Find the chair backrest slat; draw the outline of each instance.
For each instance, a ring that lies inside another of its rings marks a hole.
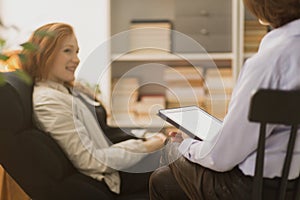
[[[295,144],[297,133],[298,126],[297,125],[293,125],[291,128],[291,129],[288,146],[286,155],[284,165],[282,172],[282,178],[280,186],[279,195],[279,200],[284,200],[285,198],[286,191],[288,179],[289,172],[293,154]]]
[[[297,135],[298,125],[300,122],[300,91],[298,90],[289,91],[266,89],[260,89],[254,93],[251,99],[250,108],[248,117],[250,121],[259,123],[261,124],[256,161],[255,172],[253,186],[253,191],[252,198],[256,200],[262,200],[263,182],[263,167],[264,163],[265,141],[266,130],[265,128],[268,123],[273,124],[279,124],[288,125],[292,128],[289,137],[289,141],[285,158],[281,179],[279,192],[278,199],[283,200],[285,197],[288,180],[288,177]],[[296,199],[300,197],[300,182],[298,184]]]
[[[249,121],[270,123],[291,125],[300,123],[300,90],[288,91],[279,90],[263,89],[259,89],[253,96],[250,104]]]
[[[262,196],[261,197],[263,186],[263,174],[264,156],[265,142],[266,124],[264,123],[262,123],[260,127],[260,131],[258,147],[258,151],[256,159],[255,173],[254,177],[253,186],[253,200],[261,200]]]

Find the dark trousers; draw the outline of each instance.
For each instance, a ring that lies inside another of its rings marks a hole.
[[[93,185],[96,185],[97,189],[106,194],[107,198],[105,199],[115,199],[123,197],[127,197],[124,199],[130,199],[130,197],[134,197],[136,199],[140,198],[143,199],[148,198],[149,194],[149,178],[151,174],[151,172],[141,173],[136,173],[118,172],[120,173],[121,183],[120,194],[117,194],[112,192],[104,181],[98,181],[94,179],[88,179],[88,181],[93,182]]]
[[[121,180],[121,188],[120,195],[123,195],[139,193],[149,194],[149,182],[150,176],[154,170],[158,168],[160,163],[161,153],[161,151],[157,151],[150,154],[146,157],[140,162],[133,166],[123,171],[119,171]]]
[[[150,200],[166,200],[179,199],[186,200],[184,199],[201,200],[246,200],[250,199],[251,189],[251,179],[249,179],[245,176],[236,168],[232,171],[221,173],[210,170],[199,165],[193,164],[193,167],[184,168],[176,168],[176,161],[168,166],[162,167],[156,170],[150,177]],[[186,163],[190,164],[187,160]]]
[[[189,161],[178,153],[176,145],[166,148],[164,155],[162,159],[163,166],[156,170],[150,177],[150,200],[157,200],[187,199],[196,200],[250,200],[251,198],[253,182],[253,178],[245,175],[240,171],[238,167],[226,172],[218,172],[211,170]],[[278,191],[279,179],[270,179],[264,178],[264,186],[263,199],[269,200],[270,199],[276,199],[278,195]],[[287,190],[286,200],[293,200],[295,191],[296,184]],[[294,181],[290,181],[291,184]]]
[[[140,199],[138,198],[144,199],[149,196],[149,182],[150,176],[154,170],[158,168],[161,155],[161,154],[160,150],[149,155],[140,161],[140,162],[133,166],[122,171],[119,171],[121,181],[120,194],[116,194],[110,191],[110,190],[104,181],[98,181],[98,184],[102,191],[106,193],[109,198],[114,199],[121,196],[132,197],[136,199]]]
[[[148,194],[149,190],[149,180],[151,173],[152,172],[140,173],[134,173],[120,172],[121,182],[121,188],[120,195],[134,194],[137,193],[144,193]]]
[[[169,167],[165,166],[160,168],[153,172],[150,178],[150,184],[149,188],[150,194],[150,199],[153,200],[176,200],[174,199],[182,200],[186,200],[190,199],[188,197],[179,185],[171,171]]]

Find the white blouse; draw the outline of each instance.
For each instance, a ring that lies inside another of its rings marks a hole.
[[[188,138],[183,141],[179,148],[186,158],[205,167],[218,171],[227,171],[238,165],[245,175],[254,175],[256,153],[259,131],[259,124],[249,122],[248,115],[250,100],[252,93],[259,88],[265,88],[289,90],[300,89],[300,20],[296,20],[278,28],[273,30],[264,37],[260,45],[258,53],[247,60],[243,67],[236,85],[234,89],[229,107],[228,113],[224,119],[222,128],[219,133],[218,137],[213,141],[199,141]],[[266,149],[264,171],[264,177],[272,178],[281,176],[281,172],[284,161],[285,152],[288,141],[288,136],[286,127],[275,125],[269,125],[267,128]],[[289,179],[293,179],[299,176],[300,166],[300,136],[298,131],[298,138],[295,145],[295,151],[289,176]]]

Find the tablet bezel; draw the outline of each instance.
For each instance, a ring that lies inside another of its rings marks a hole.
[[[161,109],[159,110],[158,115],[160,117],[164,120],[172,125],[185,133],[194,139],[203,140],[203,138],[199,138],[196,134],[197,133],[193,133],[187,129],[187,128],[176,122],[168,115],[166,114],[173,113],[183,112],[186,111],[195,110],[199,111],[210,118],[211,118],[218,123],[222,124],[222,121],[214,116],[210,114],[203,109],[197,106],[192,105],[192,106],[177,107],[175,108]]]

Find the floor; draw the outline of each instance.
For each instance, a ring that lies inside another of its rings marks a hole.
[[[26,194],[18,185],[5,171],[0,164],[0,200],[30,200],[30,199]]]

